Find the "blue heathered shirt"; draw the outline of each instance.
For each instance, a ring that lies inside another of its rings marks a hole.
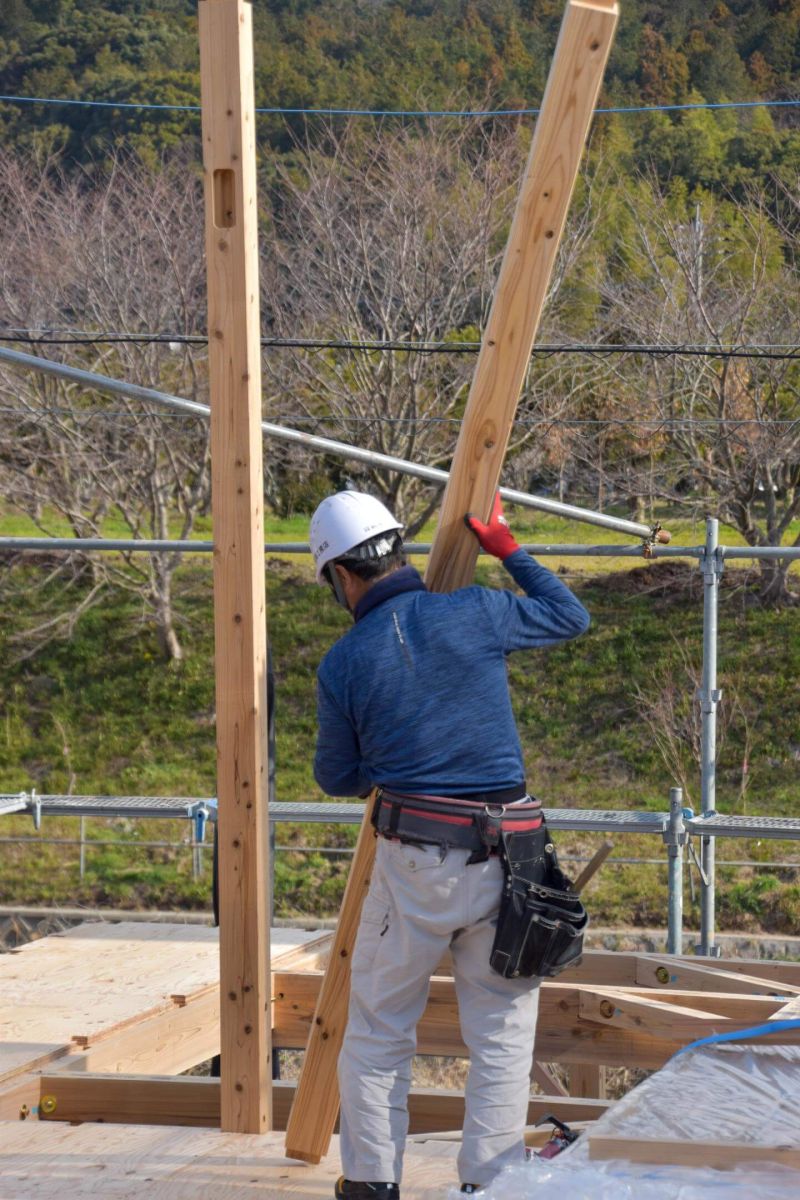
[[[589,626],[589,614],[567,587],[523,550],[517,550],[502,564],[526,595],[474,586],[448,594],[430,593],[413,567],[402,568],[372,586],[355,610],[356,624],[329,650],[318,670],[318,739],[313,773],[320,787],[330,796],[356,796],[381,783],[403,792],[466,793],[507,788],[525,782],[522,752],[511,708],[505,661],[509,652],[540,647],[579,635]]]

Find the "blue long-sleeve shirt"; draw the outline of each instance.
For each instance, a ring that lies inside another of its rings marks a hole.
[[[510,702],[505,661],[509,652],[540,647],[579,635],[589,626],[589,614],[567,587],[523,550],[517,550],[503,564],[525,595],[473,585],[446,595],[429,592],[413,567],[402,568],[374,584],[356,607],[354,626],[329,650],[318,670],[318,739],[313,773],[321,788],[331,796],[361,795],[378,783],[406,793],[457,794],[504,789],[524,782],[523,756]]]

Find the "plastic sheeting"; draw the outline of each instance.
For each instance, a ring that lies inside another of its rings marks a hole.
[[[591,1128],[591,1134],[643,1138],[666,1138],[739,1144],[786,1145],[800,1146],[800,1047],[779,1045],[738,1045],[733,1043],[699,1047],[679,1054],[609,1109]],[[744,1166],[731,1171],[589,1160],[588,1134],[552,1161],[533,1160],[505,1170],[480,1196],[485,1200],[626,1200],[751,1200],[796,1200],[800,1195],[800,1172],[771,1164]],[[453,1189],[447,1199],[454,1200],[461,1194]]]

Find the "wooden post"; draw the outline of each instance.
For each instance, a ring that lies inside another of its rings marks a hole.
[[[205,185],[214,560],[220,915],[221,1126],[224,1131],[258,1133],[271,1129],[270,999],[269,980],[266,658],[259,296],[251,5],[243,0],[199,0],[203,154]]]
[[[479,550],[477,540],[462,523],[465,512],[488,519],[495,493],[567,213],[618,16],[616,0],[569,0],[567,5],[525,173],[442,504],[438,527],[426,572],[426,581],[433,590],[447,592],[466,585],[472,578]]]
[[[533,342],[618,15],[616,0],[568,0],[567,6],[477,367],[443,503],[443,508],[426,575],[430,590],[449,591],[469,583],[473,575],[479,546],[462,522],[467,510],[488,517],[499,476]],[[286,1154],[316,1164],[327,1153],[340,1104],[335,1069],[343,1038],[349,995],[349,940],[340,946],[335,942],[330,961],[345,952],[337,966],[340,982],[337,990],[325,989],[326,1009],[314,1018],[324,1020],[329,1035],[323,1040],[312,1030],[287,1130]],[[376,849],[365,819],[351,871],[355,878],[368,881]],[[348,889],[338,921],[348,940],[357,927],[365,888]]]

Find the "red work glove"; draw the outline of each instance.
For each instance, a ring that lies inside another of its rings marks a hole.
[[[484,524],[470,513],[466,514],[464,518],[465,524],[476,537],[485,551],[501,560],[505,559],[520,548],[511,531],[504,515],[500,493],[497,491],[488,524]]]

